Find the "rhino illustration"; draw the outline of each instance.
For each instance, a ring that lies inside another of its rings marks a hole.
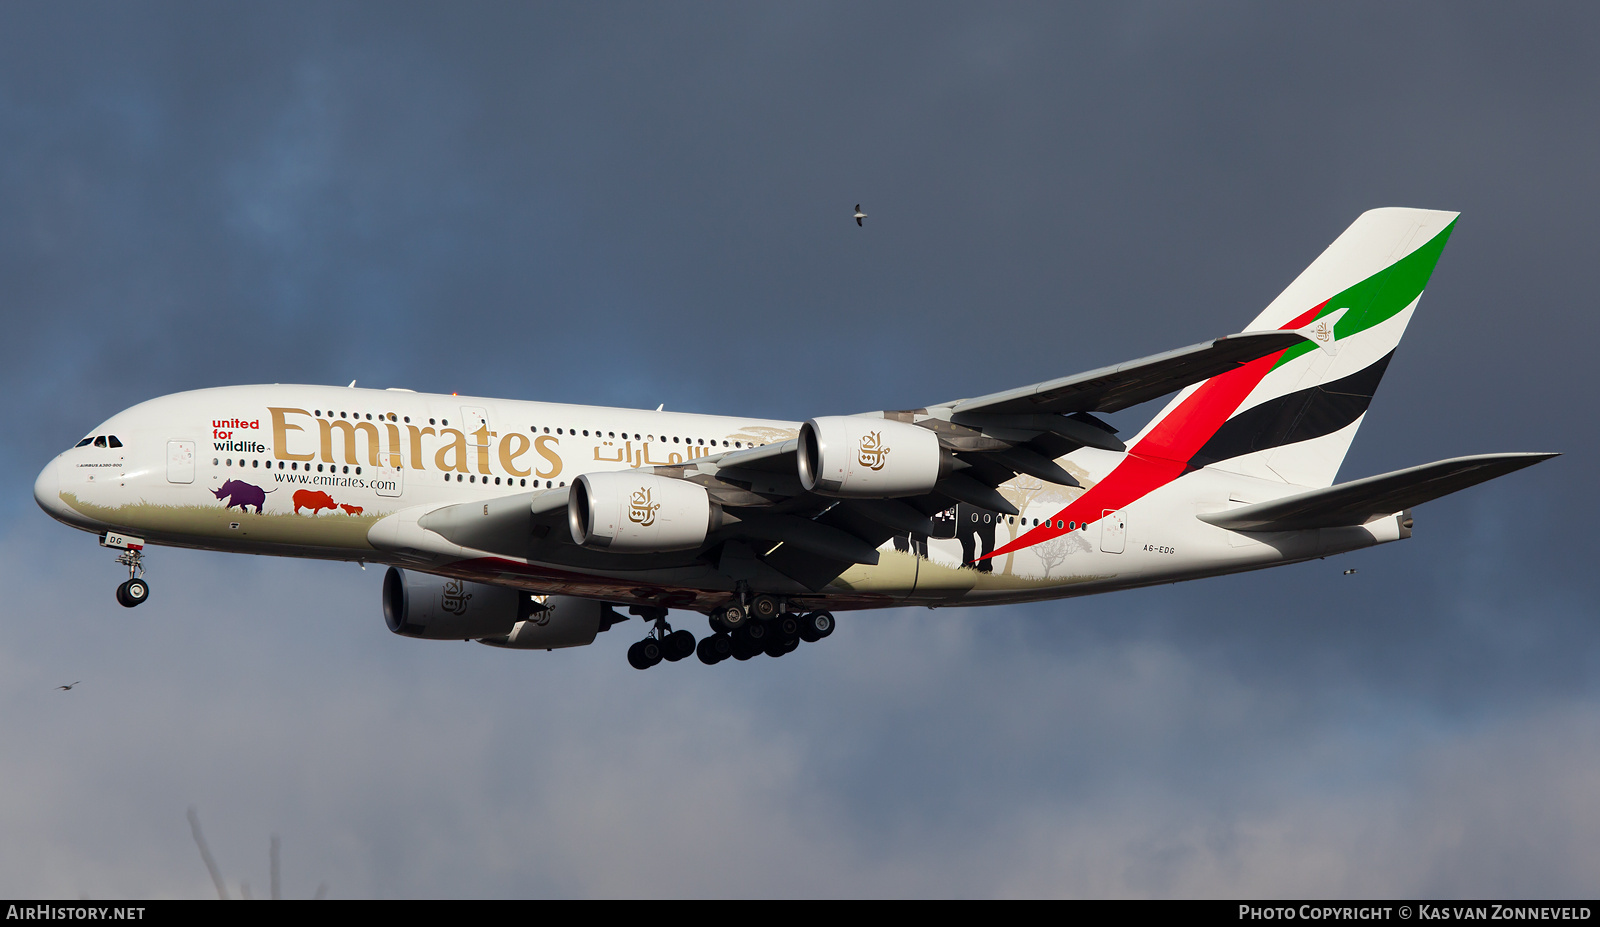
[[[248,507],[254,506],[257,514],[261,514],[267,492],[258,486],[241,481],[229,479],[220,488],[211,491],[220,500],[227,497],[226,508],[240,507],[242,511],[248,511]]]
[[[310,509],[315,516],[321,509],[333,510],[339,507],[326,492],[311,490],[299,490],[294,493],[293,498],[294,513],[299,514],[302,508]]]
[[[345,504],[339,504],[339,508],[349,515],[360,515],[364,512],[364,507]]]

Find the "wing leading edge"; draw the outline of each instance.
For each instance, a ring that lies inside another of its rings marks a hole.
[[[1267,331],[1236,334],[1112,366],[948,404],[955,414],[981,413],[1000,414],[1036,413],[1113,412],[1162,396],[1304,341],[1304,335],[1294,331]]]

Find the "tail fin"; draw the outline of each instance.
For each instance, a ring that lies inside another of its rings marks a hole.
[[[1186,388],[1129,444],[1134,453],[1312,487],[1330,486],[1454,225],[1458,213],[1404,208],[1385,208],[1362,213],[1246,330],[1301,330],[1309,341]]]

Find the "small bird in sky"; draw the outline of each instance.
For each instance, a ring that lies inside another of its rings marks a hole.
[[[858,202],[856,205],[853,217],[859,226],[863,225],[862,220],[868,215],[861,211],[861,206]]]
[[[67,685],[63,685],[56,687],[60,690],[67,691],[72,689],[77,685],[81,683],[81,681],[75,681],[74,683]]]
[[[1343,575],[1347,576],[1356,574],[1358,571],[1354,568],[1350,568],[1343,571]]]

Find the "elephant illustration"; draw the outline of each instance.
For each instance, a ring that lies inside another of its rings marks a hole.
[[[969,564],[982,573],[993,572],[992,561],[984,560],[974,563],[977,557],[989,555],[996,547],[996,528],[998,519],[1005,517],[992,511],[968,504],[962,503],[954,508],[938,513],[931,517],[933,528],[933,534],[896,534],[893,538],[895,549],[902,552],[913,552],[917,557],[928,558],[928,539],[958,539],[961,543],[963,564]]]

